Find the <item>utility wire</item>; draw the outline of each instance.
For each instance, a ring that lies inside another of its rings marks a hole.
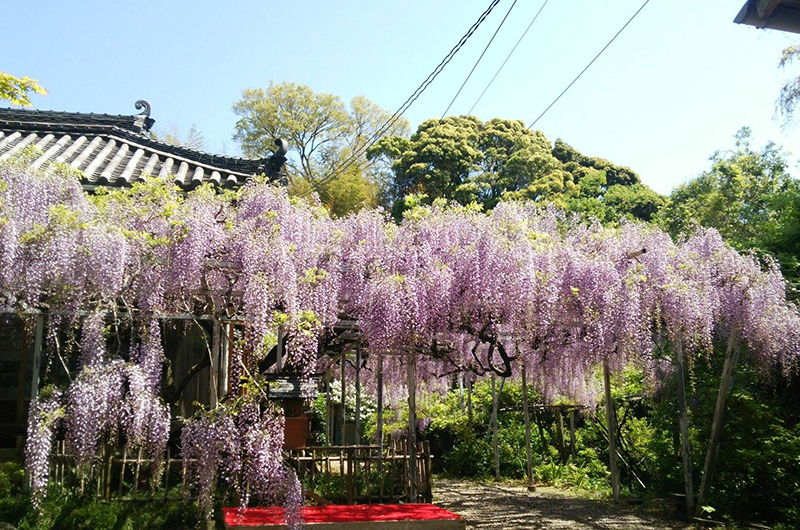
[[[516,4],[517,0],[514,1],[507,12],[479,57],[450,103],[440,117],[440,121],[443,119],[454,103],[460,94],[482,59],[489,48]]]
[[[542,112],[527,128],[529,130],[549,111],[595,62],[639,14],[650,1],[651,0],[646,0],[639,8],[602,49],[597,54],[567,86]]]
[[[470,109],[467,114],[471,115],[474,109],[488,90],[500,73],[515,51],[537,19],[549,0],[545,0],[523,33],[501,65]]]
[[[420,85],[394,113],[376,131],[361,148],[357,149],[339,166],[315,183],[311,183],[314,189],[339,175],[347,169],[377,141],[410,107],[435,79],[475,32],[501,0],[492,0],[488,7],[473,24],[444,58]],[[299,195],[304,196],[311,192],[310,190]]]

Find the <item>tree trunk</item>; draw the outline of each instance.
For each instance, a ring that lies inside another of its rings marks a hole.
[[[698,496],[695,515],[699,517],[703,505],[707,498],[712,482],[718,455],[727,397],[732,386],[734,369],[738,359],[739,347],[738,343],[739,327],[731,330],[726,352],[725,359],[712,427],[704,465],[702,479]]]

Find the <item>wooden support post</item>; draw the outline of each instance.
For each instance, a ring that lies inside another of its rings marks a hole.
[[[360,417],[361,395],[360,377],[361,363],[361,346],[359,342],[356,347],[356,362],[355,385],[356,399],[354,415],[355,415],[355,443],[357,446],[361,444],[361,421]]]
[[[346,372],[345,374],[346,366],[346,350],[342,352],[341,363],[341,418],[340,441],[341,446],[347,445],[346,440]]]
[[[31,385],[31,393],[30,398],[32,403],[38,396],[41,362],[41,358],[43,339],[43,315],[39,314],[37,316],[36,314],[33,359]]]
[[[470,424],[472,423],[473,415],[472,390],[472,376],[470,373],[467,378],[467,402],[468,416],[468,420]]]
[[[548,447],[542,424],[543,420],[541,411],[536,411],[536,421],[539,435],[541,443],[541,448],[544,453],[548,452],[547,446]]]
[[[284,356],[284,335],[283,328],[282,326],[278,328],[277,337],[276,360],[276,373],[281,373]]]
[[[559,453],[562,461],[565,462],[567,461],[567,455],[565,438],[564,433],[564,422],[562,409],[559,407],[557,410],[558,421],[557,422],[557,432],[559,447]]]
[[[493,403],[492,414],[493,444],[495,467],[495,478],[500,479],[500,462],[499,451],[498,428],[498,409],[500,397],[505,379],[506,378],[502,378],[499,387],[499,392],[496,392],[496,377],[494,373],[492,375],[492,399]]]
[[[409,457],[408,475],[410,482],[409,500],[413,503],[417,503],[417,495],[416,472],[417,467],[416,434],[416,412],[415,408],[416,380],[416,360],[413,351],[409,351],[408,355],[407,370],[408,399],[409,415],[408,451]]]
[[[682,340],[682,336],[680,333],[678,339],[674,345],[676,366],[677,370],[677,383],[678,403],[680,415],[680,428],[682,444],[682,453],[684,476],[686,499],[686,508],[688,516],[693,514],[694,498],[693,490],[692,467],[690,448],[688,433],[688,419],[686,401],[683,351]]]
[[[569,412],[570,432],[570,442],[571,454],[573,462],[577,464],[576,446],[575,431],[575,410],[571,409]]]
[[[383,357],[381,353],[378,353],[377,364],[378,362],[377,375],[377,418],[376,435],[379,448],[378,473],[382,474],[383,452],[383,397],[384,392],[383,385]]]
[[[606,358],[603,368],[605,393],[606,409],[609,443],[610,465],[613,496],[615,503],[620,501],[619,477],[617,457],[615,425],[613,404],[611,400],[610,377],[608,361]]]
[[[715,470],[715,466],[718,455],[727,397],[733,382],[733,375],[739,352],[738,340],[739,336],[739,327],[731,331],[727,347],[721,380],[711,432],[704,465],[703,472],[697,503],[695,515],[699,517],[702,506],[706,500],[709,493]]]
[[[230,353],[232,346],[231,336],[232,330],[232,326],[229,322],[222,325],[220,357],[219,368],[219,395],[221,399],[228,394],[229,386],[229,375]]]
[[[459,390],[459,405],[462,416],[465,412],[464,389],[464,372],[459,372],[457,379]]]
[[[533,481],[532,466],[531,433],[529,407],[527,387],[527,383],[526,368],[524,362],[522,362],[521,372],[522,378],[523,406],[524,413],[525,435],[527,466],[527,486],[529,491],[534,491],[535,487]]]
[[[209,374],[209,405],[210,409],[216,408],[218,403],[220,354],[221,346],[221,328],[220,321],[215,318],[212,324],[212,339],[211,354]]]

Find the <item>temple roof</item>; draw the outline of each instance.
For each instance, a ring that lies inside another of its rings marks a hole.
[[[141,100],[136,106],[145,110],[139,115],[118,115],[63,112],[8,108],[0,108],[0,162],[35,148],[29,156],[35,168],[54,163],[65,163],[83,172],[82,186],[90,190],[97,186],[128,186],[148,175],[170,180],[183,189],[189,190],[207,182],[226,187],[241,186],[251,176],[264,173],[274,180],[281,180],[286,150],[285,142],[276,140],[276,153],[267,158],[253,159],[217,155],[159,141],[151,137],[149,132],[155,120],[149,117],[150,105]]]

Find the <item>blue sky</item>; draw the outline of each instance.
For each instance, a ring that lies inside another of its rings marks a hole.
[[[0,10],[0,71],[37,78],[50,92],[33,100],[40,109],[133,114],[135,99],[149,99],[158,126],[174,122],[184,133],[193,122],[204,135],[210,151],[239,152],[231,137],[236,119],[230,109],[245,87],[266,87],[270,81],[294,81],[345,99],[361,94],[393,112],[415,89],[487,6],[489,0],[456,0],[344,2],[190,1],[135,2],[50,2],[36,1],[7,3]],[[797,40],[793,35],[737,25],[731,22],[745,0],[653,0],[588,72],[536,126],[550,139],[562,138],[589,156],[600,156],[635,169],[646,183],[662,193],[709,167],[708,157],[716,150],[733,147],[733,134],[743,125],[751,126],[758,144],[771,140],[791,151],[799,144],[800,129],[783,130],[773,118],[774,104],[783,80],[793,72],[777,70],[780,50]],[[498,117],[532,121],[573,78],[641,4],[641,0],[551,0],[474,113],[483,120]],[[443,112],[513,1],[504,0],[435,82],[406,114],[413,127]],[[466,113],[541,5],[542,0],[519,0],[480,66],[449,113]]]

